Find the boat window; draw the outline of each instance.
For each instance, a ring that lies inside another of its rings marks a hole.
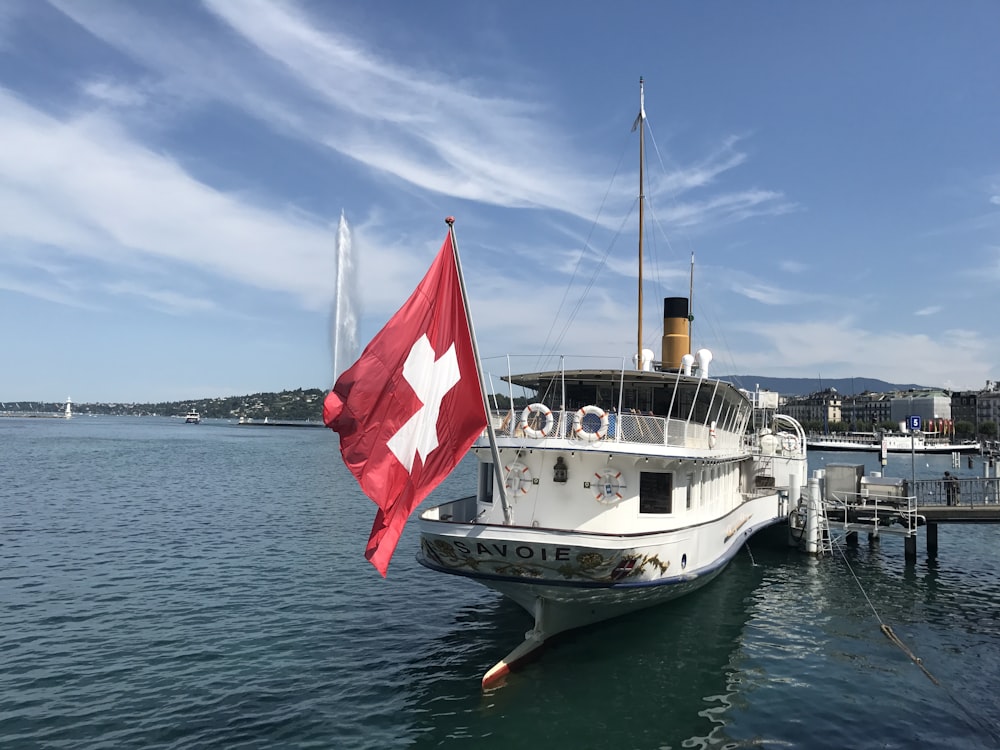
[[[478,480],[477,499],[478,501],[492,504],[494,492],[494,474],[493,470],[494,464],[491,462],[482,462],[478,464]]]
[[[667,514],[672,513],[673,474],[664,472],[640,472],[640,490],[639,507],[640,513],[659,514]]]
[[[693,505],[693,498],[695,479],[695,473],[688,473],[687,476],[686,501],[686,507],[689,511]]]

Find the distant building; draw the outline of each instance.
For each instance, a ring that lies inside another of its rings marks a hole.
[[[883,423],[891,420],[891,394],[867,392],[866,393],[845,397],[842,404],[842,420],[854,430],[860,431],[875,430]]]
[[[987,389],[979,392],[977,395],[976,406],[976,412],[977,416],[976,427],[977,433],[984,422],[991,422],[995,425],[1000,426],[1000,389],[995,381],[987,381]]]
[[[951,394],[951,402],[952,418],[955,423],[964,422],[971,424],[975,430],[978,430],[978,415],[977,408],[979,391],[958,391]]]
[[[826,424],[842,421],[842,397],[833,387],[802,397],[789,397],[778,411],[792,417],[800,422],[819,422]]]
[[[925,430],[932,431],[931,423],[940,420],[946,421],[952,419],[950,394],[939,390],[911,390],[903,392],[894,392],[891,397],[890,418],[893,422],[904,424],[909,416],[919,416]]]
[[[938,389],[914,389],[884,393],[867,392],[843,398],[833,387],[805,396],[782,397],[779,411],[803,422],[827,424],[842,422],[851,430],[863,431],[876,430],[884,423],[891,422],[904,431],[907,417],[920,416],[924,432],[950,432],[957,421],[971,423],[978,434],[982,423],[991,422],[1000,430],[1000,382],[987,380],[985,388],[977,391],[950,392]]]

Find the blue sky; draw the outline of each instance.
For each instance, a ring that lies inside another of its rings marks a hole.
[[[0,399],[147,402],[332,385],[330,317],[335,300],[338,222],[343,212],[350,227],[360,306],[360,340],[367,341],[415,287],[445,237],[444,216],[453,214],[483,357],[513,353],[630,356],[635,342],[636,233],[638,77],[646,77],[648,186],[644,344],[659,351],[661,297],[687,294],[690,253],[695,254],[694,344],[713,350],[715,372],[826,378],[860,376],[972,389],[1000,376],[1000,45],[1000,5],[993,2],[890,2],[529,3],[137,2],[6,0],[0,14]]]

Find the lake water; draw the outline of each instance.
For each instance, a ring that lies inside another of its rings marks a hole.
[[[1000,746],[1000,527],[942,526],[938,560],[928,561],[921,535],[916,565],[904,566],[902,539],[888,537],[829,558],[814,559],[756,538],[714,583],[686,599],[566,635],[499,689],[483,694],[478,685],[483,672],[518,643],[532,622],[525,612],[472,582],[429,572],[414,562],[419,539],[411,522],[384,581],[362,556],[374,511],[340,461],[336,436],[327,430],[245,427],[210,420],[190,426],[177,419],[79,417],[72,420],[0,419],[0,748],[523,748],[992,748]],[[432,497],[432,501],[474,491],[471,458]],[[879,631],[880,616],[941,683],[936,685]],[[917,459],[917,476],[938,477],[951,465],[948,456]],[[892,456],[887,474],[910,476],[910,456]],[[860,454],[819,454],[811,462],[861,463]]]

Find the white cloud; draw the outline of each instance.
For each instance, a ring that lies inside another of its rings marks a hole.
[[[779,268],[784,272],[796,274],[804,272],[808,267],[807,265],[801,262],[792,260],[784,260],[779,263]]]
[[[85,82],[80,86],[84,93],[96,100],[117,107],[138,107],[144,105],[147,99],[147,95],[141,88],[107,78],[100,78]]]
[[[94,306],[80,300],[77,295],[59,286],[48,283],[31,281],[17,278],[12,275],[0,272],[0,289],[32,297],[57,304],[84,309],[95,309]]]
[[[930,386],[953,382],[960,388],[978,388],[989,377],[992,369],[991,358],[998,342],[986,340],[979,332],[964,330],[949,331],[940,341],[926,335],[889,330],[870,331],[860,327],[850,317],[830,320],[743,323],[740,327],[751,341],[764,341],[756,349],[735,353],[734,358],[747,372],[765,372],[770,374],[800,376],[804,373],[822,373],[824,377],[852,377],[861,372],[869,376],[900,383],[918,382]]]
[[[290,294],[311,310],[327,308],[335,256],[335,236],[326,226],[305,221],[299,214],[264,209],[196,181],[169,158],[149,150],[131,140],[111,121],[99,115],[59,121],[28,107],[0,89],[0,126],[6,147],[0,151],[0,205],[5,217],[0,236],[20,244],[29,243],[58,249],[67,254],[86,256],[105,265],[113,274],[115,264],[144,257],[179,263],[260,288]]]
[[[933,315],[939,312],[943,309],[940,305],[932,305],[918,310],[913,313],[917,316],[928,316]]]
[[[147,301],[152,307],[166,313],[179,315],[196,314],[217,311],[217,306],[214,301],[166,289],[152,289],[138,283],[122,281],[105,285],[105,289],[111,294],[133,296]]]
[[[176,41],[177,34],[153,33],[149,19],[126,4],[100,7],[56,0],[61,9],[96,35],[155,70],[178,92],[226,101],[277,130],[334,150],[368,167],[423,190],[504,207],[533,207],[559,210],[591,222],[596,214],[611,169],[585,154],[575,153],[551,124],[552,111],[535,99],[500,93],[494,80],[487,89],[481,82],[393,61],[335,30],[291,2],[278,4],[256,0],[234,3],[206,0],[205,7],[246,45],[234,45],[221,39],[188,38],[183,46]],[[751,190],[676,205],[664,215],[683,227],[785,212],[792,208],[779,191]],[[678,194],[708,185],[722,173],[743,165],[747,156],[734,148],[740,139],[731,136],[714,152],[690,167],[675,169],[649,190]],[[610,197],[607,225],[613,225],[633,199],[633,182],[622,183]]]

